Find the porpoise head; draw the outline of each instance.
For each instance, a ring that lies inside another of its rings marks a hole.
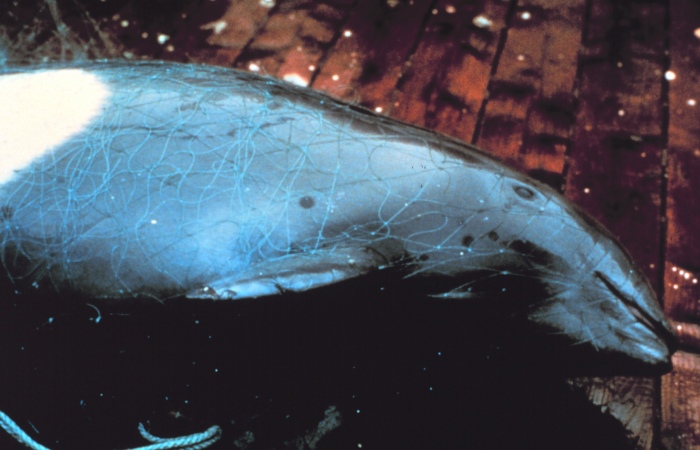
[[[444,257],[437,252],[423,258],[415,274],[448,275],[444,279],[452,280],[448,287],[435,295],[439,297],[466,299],[482,297],[489,301],[501,298],[516,298],[528,323],[546,334],[563,340],[568,348],[583,348],[596,354],[599,361],[626,361],[655,373],[669,370],[671,354],[676,348],[674,331],[665,316],[648,281],[623,247],[607,230],[549,187],[515,172],[501,171],[484,205],[465,220],[463,228],[454,233],[452,252],[443,250]]]

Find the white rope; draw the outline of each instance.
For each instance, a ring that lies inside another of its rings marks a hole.
[[[165,450],[169,449],[182,450],[200,450],[208,447],[220,439],[221,435],[221,429],[217,426],[213,426],[203,432],[180,437],[170,438],[159,438],[149,433],[142,424],[139,424],[139,431],[142,436],[152,444],[145,446],[129,449],[130,450]],[[0,410],[0,426],[20,443],[33,450],[49,450],[48,448],[36,442],[15,423],[11,418]]]
[[[12,419],[0,410],[0,425],[4,430],[18,441],[27,447],[34,450],[50,450],[40,444],[39,444],[23,431],[19,427]]]

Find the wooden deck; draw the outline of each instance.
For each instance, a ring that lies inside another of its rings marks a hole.
[[[614,232],[626,246],[652,282],[681,337],[682,349],[674,356],[674,372],[659,379],[626,377],[577,379],[569,381],[627,429],[639,448],[700,449],[700,282],[700,94],[700,3],[694,0],[647,1],[581,0],[384,0],[232,0],[205,0],[140,2],[123,0],[80,9],[65,1],[60,17],[71,29],[108,49],[106,54],[207,63],[257,71],[307,85],[387,114],[473,143],[561,191]],[[1,19],[11,27],[30,22],[30,13],[17,7]],[[87,13],[104,35],[80,31]]]

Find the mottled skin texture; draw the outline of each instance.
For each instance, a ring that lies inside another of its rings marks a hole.
[[[99,115],[84,130],[57,145],[1,186],[0,260],[16,289],[32,286],[105,298],[186,296],[194,298],[237,299],[301,291],[376,271],[398,268],[407,279],[435,279],[430,295],[464,299],[491,297],[495,302],[523,280],[536,280],[541,289],[531,295],[528,317],[532,322],[607,353],[620,352],[653,366],[668,365],[670,329],[646,280],[614,238],[553,190],[503,165],[470,146],[444,136],[403,124],[282,82],[221,68],[157,63],[106,63],[80,66],[109,86],[109,96]]]

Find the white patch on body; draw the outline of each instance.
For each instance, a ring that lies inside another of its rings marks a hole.
[[[86,129],[95,118],[101,114],[110,94],[109,86],[93,74],[80,69],[61,69],[56,70],[6,75],[0,76],[0,185],[9,181],[16,172],[29,166],[31,162],[55,148],[76,134]]]

